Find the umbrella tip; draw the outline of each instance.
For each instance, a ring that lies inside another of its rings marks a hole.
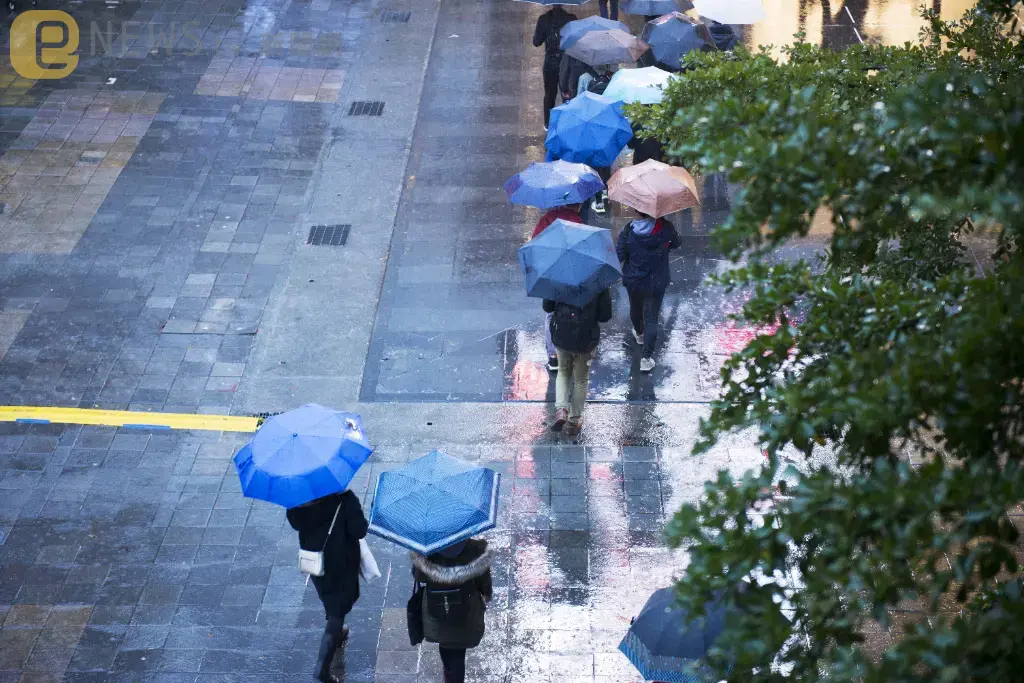
[[[298,437],[298,433],[296,432],[293,433],[293,438],[297,438]]]

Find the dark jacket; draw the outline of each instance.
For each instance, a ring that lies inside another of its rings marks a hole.
[[[360,553],[359,540],[366,536],[368,525],[357,496],[349,490],[320,498],[305,505],[289,509],[286,514],[290,524],[299,534],[300,547],[305,550],[324,551],[324,577],[311,577],[328,617],[343,617],[352,609],[360,594],[359,578],[360,566]],[[339,516],[328,539],[328,531],[336,510]]]
[[[532,40],[534,47],[545,46],[545,59],[560,59],[562,55],[560,30],[569,22],[578,19],[575,15],[566,11],[560,6],[556,6],[539,17],[536,23],[535,32]]]
[[[567,349],[575,352],[584,353],[592,351],[597,347],[600,337],[600,329],[599,324],[611,321],[613,309],[610,291],[606,289],[584,307],[585,313],[584,317],[592,322],[589,335],[585,335],[590,341],[585,349]],[[542,305],[544,311],[548,313],[554,313],[559,303],[552,300],[544,299]],[[556,316],[551,320],[552,340],[556,347],[567,348],[567,345],[560,345],[557,332],[554,326]]]
[[[635,165],[647,160],[652,159],[662,162],[664,161],[664,145],[656,138],[635,136],[628,141],[627,146],[634,151],[633,165]]]
[[[426,586],[423,603],[424,640],[448,648],[473,648],[479,644],[485,632],[485,603],[490,601],[493,593],[491,571],[493,552],[481,538],[466,541],[464,549],[456,556],[449,558],[437,553],[428,557],[411,552],[414,579]],[[454,596],[449,600],[459,600],[466,607],[460,618],[444,617],[447,590]]]
[[[596,72],[587,64],[567,54],[562,55],[559,74],[559,89],[566,101],[570,100],[576,96],[578,92],[579,79],[582,74],[588,72],[596,76]]]
[[[730,26],[716,22],[711,22],[709,30],[718,50],[726,51],[734,49],[740,40]]]
[[[654,229],[650,235],[639,235],[634,232],[632,221],[623,229],[619,236],[616,247],[617,254],[622,265],[623,283],[627,289],[634,292],[649,293],[665,291],[670,283],[669,252],[680,245],[679,235],[672,223],[664,219],[658,219]]]

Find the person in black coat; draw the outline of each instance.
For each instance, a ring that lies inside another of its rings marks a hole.
[[[589,73],[596,77],[596,72],[591,66],[567,53],[563,53],[561,60],[559,74],[559,86],[564,103],[576,97],[578,93],[578,86],[580,78],[584,73]]]
[[[549,326],[558,361],[558,373],[556,377],[556,411],[551,430],[561,431],[563,426],[571,437],[577,435],[582,427],[582,413],[587,397],[591,364],[595,356],[600,337],[600,323],[608,322],[612,316],[612,302],[610,292],[606,289],[581,308],[547,299],[543,300],[543,310],[551,315]]]
[[[347,490],[319,498],[303,505],[287,510],[287,518],[291,526],[298,531],[300,548],[324,554],[324,575],[311,577],[325,611],[326,625],[322,638],[314,673],[316,679],[323,682],[339,683],[329,671],[335,653],[348,636],[348,630],[343,621],[360,596],[360,540],[366,537],[368,524],[358,499],[353,492]]]
[[[491,569],[494,555],[484,539],[470,539],[425,557],[417,553],[411,553],[414,579],[419,584],[426,585],[422,604],[423,634],[426,641],[438,644],[442,663],[445,683],[464,683],[466,650],[478,646],[485,633],[485,619],[486,603],[490,602],[493,594]]]
[[[628,294],[634,339],[642,348],[640,370],[645,373],[653,370],[655,363],[653,356],[657,339],[660,313],[665,291],[670,283],[669,252],[680,245],[680,238],[673,224],[662,218],[657,219],[641,213],[640,218],[632,221],[620,233],[616,246],[617,255],[622,265],[623,282]]]
[[[664,155],[665,149],[663,143],[655,137],[641,137],[638,135],[630,139],[627,146],[634,151],[633,162],[633,166],[648,160],[652,159],[656,161],[664,162]]]
[[[560,33],[565,24],[576,19],[575,15],[564,10],[561,5],[556,5],[550,10],[538,17],[532,42],[535,48],[544,45],[545,57],[542,69],[544,89],[544,128],[548,128],[550,116],[550,111],[555,105],[559,89],[560,68],[563,55]]]

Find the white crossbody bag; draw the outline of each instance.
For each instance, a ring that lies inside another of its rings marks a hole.
[[[300,549],[298,555],[298,567],[301,572],[309,576],[317,577],[321,577],[325,574],[324,559],[324,551],[328,542],[336,522],[340,510],[341,504],[339,504],[331,523],[323,548],[319,551],[313,551]]]

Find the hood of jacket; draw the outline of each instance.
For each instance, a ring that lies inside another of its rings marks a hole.
[[[425,575],[430,581],[445,585],[455,585],[463,583],[484,575],[491,567],[494,557],[494,551],[488,546],[480,556],[466,564],[443,565],[432,561],[426,557],[414,552],[410,553],[413,566]]]
[[[665,241],[665,236],[663,233],[662,227],[659,223],[660,219],[655,219],[644,232],[638,232],[636,228],[643,226],[643,222],[639,219],[630,223],[631,240],[640,245],[646,247],[660,247]]]

